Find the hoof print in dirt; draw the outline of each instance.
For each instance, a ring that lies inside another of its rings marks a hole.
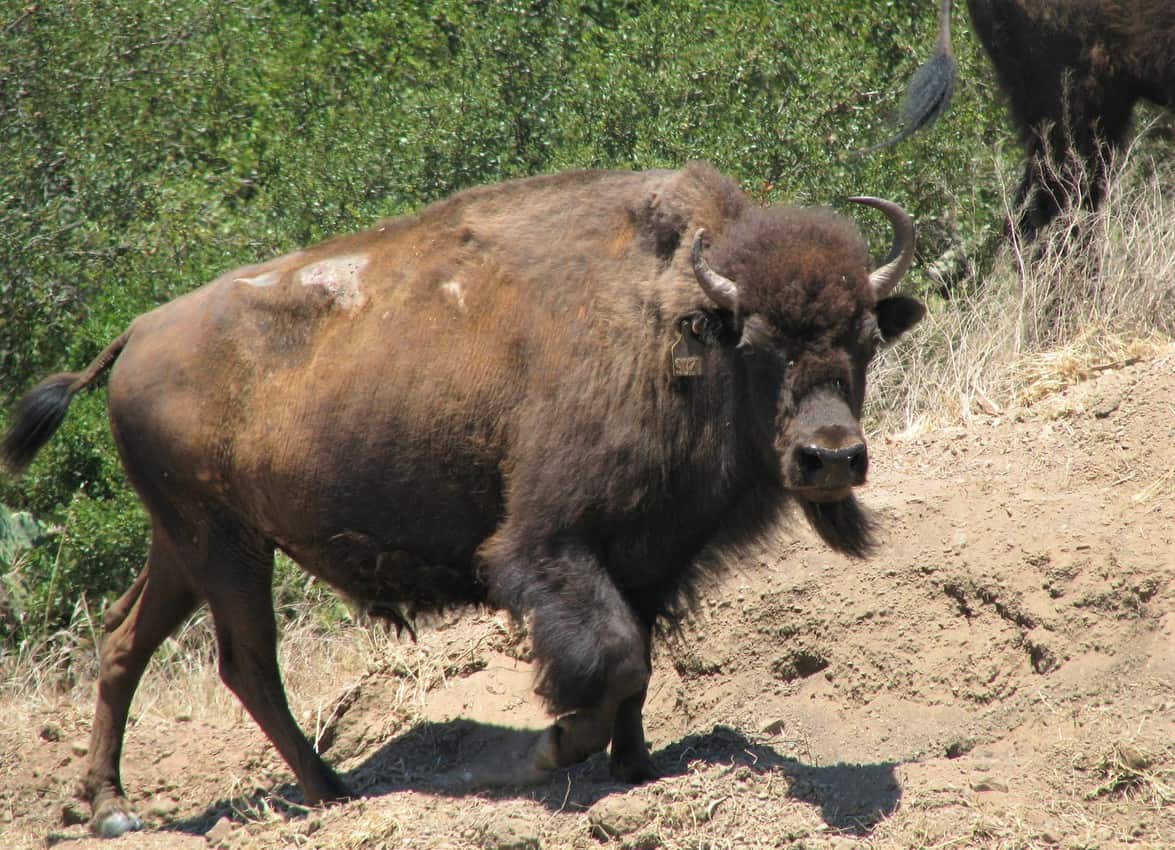
[[[788,650],[773,661],[771,665],[771,672],[774,677],[786,682],[809,677],[828,668],[831,663],[824,653],[818,649],[807,647],[802,647]]]

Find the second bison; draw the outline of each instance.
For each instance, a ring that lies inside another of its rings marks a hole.
[[[1029,242],[1063,209],[1077,203],[1096,209],[1104,195],[1109,164],[1125,138],[1135,104],[1142,100],[1175,109],[1175,2],[1163,0],[968,0],[971,21],[993,65],[1027,155],[1016,197],[1017,231]],[[941,0],[938,40],[934,56],[912,79],[903,110],[904,128],[895,141],[933,122],[945,109],[954,89],[955,67],[950,48],[950,0]]]

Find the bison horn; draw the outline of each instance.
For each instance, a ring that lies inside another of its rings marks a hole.
[[[910,216],[898,205],[892,202],[874,197],[860,196],[847,199],[851,202],[873,207],[884,213],[889,220],[894,230],[894,237],[890,252],[883,264],[872,272],[869,277],[870,283],[878,300],[885,297],[896,288],[912,262],[915,243],[914,227]]]
[[[694,272],[701,287],[708,297],[721,307],[737,313],[738,295],[738,288],[735,283],[714,271],[702,256],[704,237],[707,231],[703,228],[696,230],[692,246],[692,262]]]

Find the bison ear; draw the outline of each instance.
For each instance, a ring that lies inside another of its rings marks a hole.
[[[885,298],[876,304],[877,323],[883,340],[888,343],[895,340],[919,322],[925,315],[926,309],[922,302],[912,297],[899,295]]]

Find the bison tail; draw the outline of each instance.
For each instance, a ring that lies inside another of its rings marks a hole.
[[[894,136],[880,143],[856,151],[856,155],[862,156],[896,145],[918,132],[933,125],[946,111],[954,92],[957,73],[956,62],[950,54],[937,53],[919,68],[911,79],[901,106],[899,121],[900,129]]]
[[[73,395],[90,385],[111,366],[128,341],[130,333],[129,329],[113,342],[82,372],[55,374],[44,380],[26,394],[16,406],[0,444],[0,461],[12,474],[19,474],[29,465],[39,450],[54,434],[64,419]]]
[[[895,145],[922,130],[930,127],[946,112],[955,89],[957,74],[957,66],[950,47],[950,1],[944,0],[940,12],[940,29],[935,51],[929,60],[918,69],[910,80],[900,109],[899,130],[893,137],[878,144],[856,151],[857,155],[864,155]]]
[[[950,53],[937,53],[916,71],[907,88],[901,109],[901,122],[903,127],[899,135],[904,138],[935,123],[947,109],[954,92],[957,75],[957,64]]]

